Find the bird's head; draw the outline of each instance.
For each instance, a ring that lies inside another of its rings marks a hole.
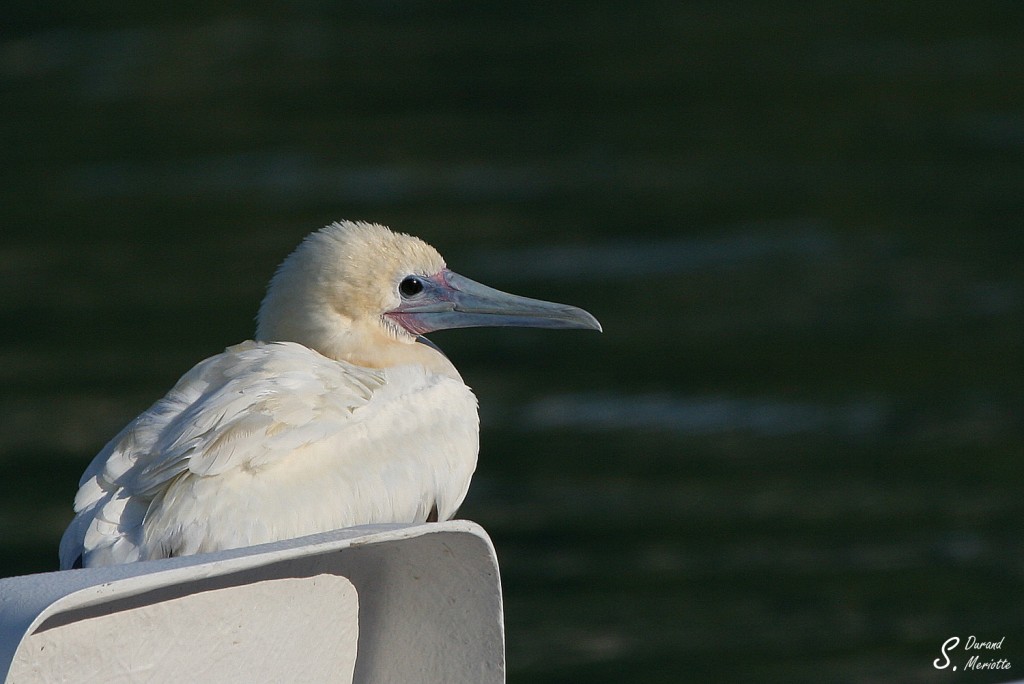
[[[378,224],[345,221],[332,224],[310,235],[278,268],[259,311],[256,338],[262,341],[295,341],[330,357],[372,367],[397,365],[422,352],[423,345],[414,345],[419,336],[439,329],[493,326],[602,329],[596,318],[579,308],[516,296],[484,286],[447,269],[444,260],[434,248],[414,236],[396,233]]]

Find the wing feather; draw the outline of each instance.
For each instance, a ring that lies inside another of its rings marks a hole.
[[[62,567],[69,567],[84,553],[87,565],[135,560],[144,541],[142,526],[154,505],[168,506],[166,495],[173,484],[187,481],[192,488],[200,482],[234,472],[256,474],[315,444],[330,443],[342,446],[360,435],[361,410],[375,402],[382,405],[387,373],[331,360],[295,343],[246,343],[229,348],[192,368],[162,399],[133,421],[103,448],[83,475],[75,502],[77,516],[60,543]]]

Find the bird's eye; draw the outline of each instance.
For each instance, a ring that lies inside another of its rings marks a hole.
[[[399,286],[399,291],[402,296],[407,298],[415,296],[421,293],[424,289],[424,284],[420,278],[413,276],[409,276],[402,280]]]

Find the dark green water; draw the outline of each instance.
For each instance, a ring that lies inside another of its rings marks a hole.
[[[79,474],[103,443],[198,360],[251,335],[253,315],[275,264],[308,232],[340,217],[376,220],[432,241],[455,269],[506,290],[583,305],[602,319],[605,335],[520,331],[454,331],[436,337],[480,396],[484,426],[480,468],[462,513],[492,533],[504,571],[510,682],[1010,681],[1024,669],[1024,500],[1020,493],[1024,459],[1024,11],[1018,2],[496,3],[365,2],[179,6],[172,16],[138,6],[12,2],[0,10],[0,467],[0,574],[52,570]],[[965,672],[933,669],[942,642],[953,635],[1003,641],[1009,672]]]

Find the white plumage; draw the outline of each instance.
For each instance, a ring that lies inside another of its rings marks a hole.
[[[475,397],[446,357],[418,336],[433,329],[482,325],[599,328],[595,318],[576,308],[506,295],[449,272],[437,252],[418,239],[372,224],[343,222],[314,233],[282,264],[261,307],[256,341],[241,343],[193,367],[169,392],[112,439],[87,468],[75,500],[76,516],[60,542],[61,567],[105,565],[234,548],[360,524],[450,519],[465,498],[477,460],[479,428]]]

